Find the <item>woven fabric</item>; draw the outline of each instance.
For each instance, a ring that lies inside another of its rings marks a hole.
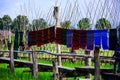
[[[31,46],[36,45],[36,31],[29,31],[28,34],[28,46]]]
[[[109,41],[108,34],[108,30],[103,30],[101,31],[102,43],[102,48],[105,50],[109,49]]]
[[[65,45],[66,45],[67,37],[67,29],[62,29],[62,44]]]
[[[67,30],[67,46],[68,48],[72,48],[72,40],[73,34],[73,30]]]
[[[85,49],[86,48],[87,40],[87,31],[85,30],[80,30],[80,34],[79,32],[80,36],[80,40],[79,38],[80,42],[80,48]]]
[[[92,30],[87,30],[87,50],[93,50],[94,48],[94,31]]]
[[[110,29],[109,34],[109,50],[115,50],[117,42],[117,29]]]

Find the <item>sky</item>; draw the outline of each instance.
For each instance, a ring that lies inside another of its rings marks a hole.
[[[117,12],[120,12],[120,4],[119,6],[120,0],[0,0],[0,17],[2,17],[6,14],[11,15],[9,16],[13,19],[18,15],[20,14],[28,16],[29,20],[32,21],[33,19],[42,17],[46,19],[50,24],[54,23],[53,12],[54,6],[59,6],[60,8],[60,19],[61,21],[70,20],[72,21],[73,25],[78,23],[79,20],[86,17],[90,18],[92,26],[93,25],[94,25],[99,18],[104,17],[108,19],[111,23],[114,26],[118,25],[120,21],[120,14]]]

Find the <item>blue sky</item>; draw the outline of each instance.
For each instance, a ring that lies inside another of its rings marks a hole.
[[[111,23],[114,26],[118,25],[120,21],[120,13],[117,12],[120,12],[120,4],[119,6],[120,1],[119,0],[1,0],[0,3],[0,17],[3,17],[3,15],[8,14],[13,19],[18,15],[20,14],[27,15],[31,22],[33,20],[31,19],[43,17],[44,18],[50,23],[54,23],[53,16],[52,18],[53,13],[52,13],[54,5],[60,6],[60,13],[61,19],[62,21],[67,20],[71,20],[73,23],[73,25],[77,23],[78,21],[79,20],[85,17],[86,17],[90,18],[92,26],[93,25],[94,25],[99,18],[104,17],[108,19]],[[76,6],[75,5],[75,1],[77,1]],[[67,7],[65,10],[66,5]],[[106,3],[104,2],[106,1]],[[103,11],[104,9],[104,13]],[[112,2],[113,1],[115,2]]]

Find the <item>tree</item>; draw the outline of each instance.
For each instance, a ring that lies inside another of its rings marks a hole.
[[[111,27],[111,25],[109,21],[104,18],[100,18],[97,22],[95,26],[96,29],[110,29]]]
[[[9,15],[4,15],[2,19],[3,23],[3,27],[5,30],[9,30],[11,27],[10,28],[12,21],[12,20]]]
[[[87,18],[82,18],[78,23],[78,25],[79,29],[83,30],[90,29],[90,20]]]
[[[0,20],[0,30],[3,30],[3,22],[1,17]]]
[[[15,29],[22,31],[23,31],[27,30],[27,26],[29,22],[28,18],[26,17],[28,16],[22,15],[18,15],[13,21],[12,26],[12,30],[17,30]]]
[[[48,26],[47,22],[42,18],[38,19],[34,19],[32,22],[33,30],[40,29],[47,28]]]
[[[61,22],[61,27],[67,29],[73,28],[71,26],[71,21],[68,20],[68,21]]]

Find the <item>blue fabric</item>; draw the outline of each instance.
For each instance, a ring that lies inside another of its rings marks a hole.
[[[102,43],[102,47],[104,50],[109,49],[109,41],[108,34],[108,30],[101,30]]]
[[[95,46],[100,46],[101,48],[101,30],[94,30],[94,42]]]
[[[87,49],[89,50],[93,50],[94,46],[94,31],[92,30],[87,30]]]
[[[72,48],[72,42],[73,30],[67,30],[67,47]]]
[[[120,28],[118,31],[118,35],[119,45],[120,43]]]

